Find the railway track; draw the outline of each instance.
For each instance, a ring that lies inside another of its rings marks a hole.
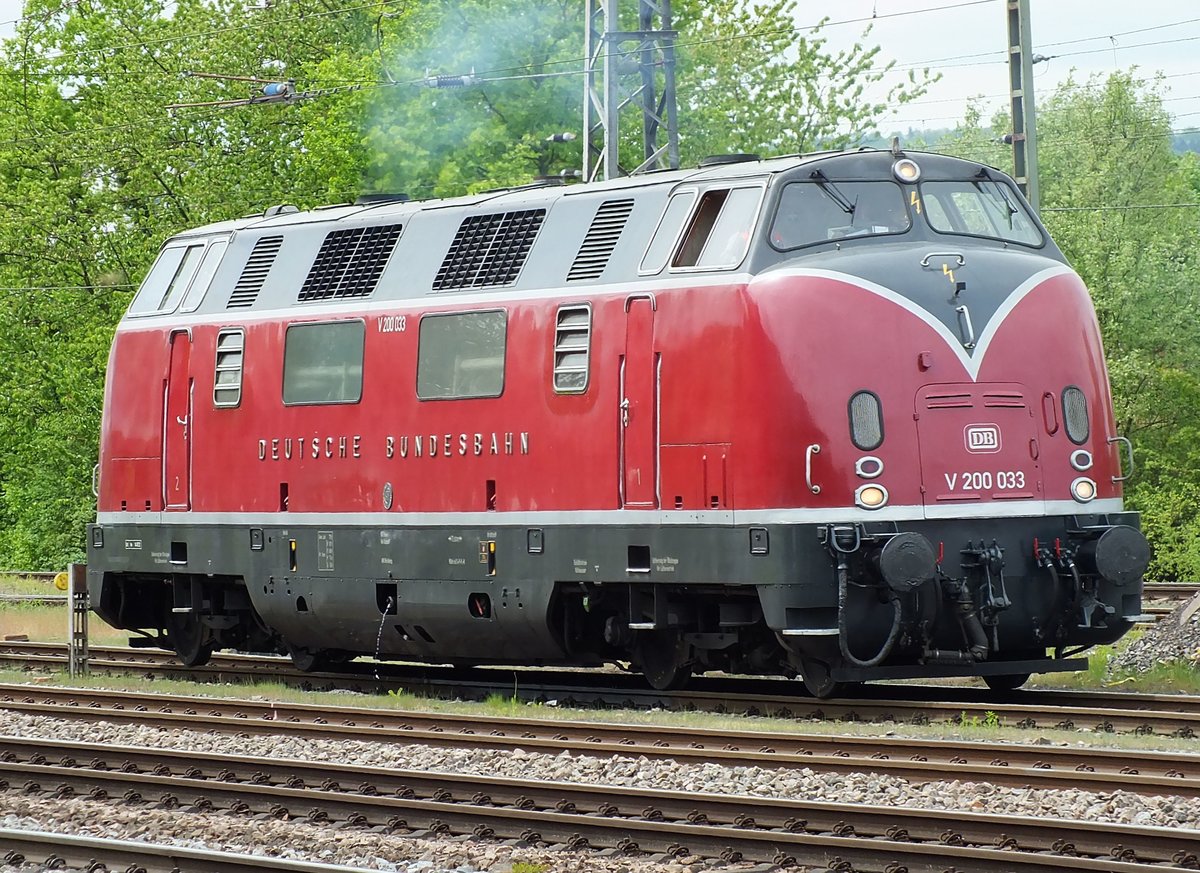
[[[1194,582],[1178,582],[1174,583],[1146,583],[1143,589],[1146,600],[1184,600],[1195,596],[1200,590],[1200,583]]]
[[[827,721],[864,722],[1000,724],[1028,728],[1128,732],[1188,737],[1200,735],[1200,696],[1034,690],[1002,694],[961,687],[910,685],[867,685],[858,699],[817,700],[804,696],[794,681],[702,676],[684,691],[665,693],[648,690],[638,677],[608,672],[483,669],[468,670],[401,664],[351,663],[339,674],[311,674],[297,671],[286,658],[220,655],[204,668],[185,668],[167,652],[92,646],[90,665],[96,671],[226,682],[270,679],[302,688],[320,690],[351,689],[377,693],[397,689],[434,696],[481,699],[495,695],[531,701],[554,701],[566,705],[693,710]],[[19,668],[61,669],[66,660],[65,646],[43,643],[7,643],[0,647],[0,663]]]
[[[133,841],[88,837],[52,832],[0,829],[0,862],[14,866],[32,864],[46,871],[67,867],[84,870],[122,870],[149,873],[177,873],[181,870],[203,870],[207,873],[338,873],[348,873],[354,868],[270,857],[221,852]]]
[[[1109,749],[899,738],[793,734],[746,730],[722,730],[525,718],[491,718],[483,729],[478,715],[397,711],[383,709],[208,698],[101,690],[0,685],[0,709],[72,720],[130,723],[153,727],[257,735],[284,734],[306,738],[526,751],[553,754],[665,758],[692,764],[803,769],[819,772],[870,772],[922,782],[950,779],[991,783],[1013,787],[1066,788],[1200,797],[1200,756],[1185,753],[1140,751],[1133,753]]]
[[[1123,873],[1197,864],[1195,831],[1047,819],[927,810],[667,791],[409,771],[383,771],[378,768],[85,743],[55,743],[53,756],[46,754],[46,740],[0,738],[0,787],[19,786],[23,793],[153,804],[159,807],[296,818],[424,836],[463,835],[556,845],[568,849],[605,848],[679,856],[696,854],[712,858],[873,870],[984,871],[1102,870]]]

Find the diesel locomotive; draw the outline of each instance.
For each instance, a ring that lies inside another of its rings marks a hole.
[[[814,695],[838,694],[846,684],[893,677],[980,676],[994,689],[1016,688],[1035,672],[1081,669],[1078,651],[1119,638],[1139,617],[1149,547],[1121,496],[1133,449],[1116,429],[1099,330],[1087,290],[1006,174],[978,163],[894,147],[780,157],[724,156],[687,168],[582,185],[541,184],[437,201],[378,196],[304,212],[288,205],[187,231],[167,240],[116,331],[108,366],[98,471],[98,517],[88,532],[88,586],[94,611],[142,645],[173,649],[187,665],[203,664],[215,649],[288,653],[302,669],[326,668],[357,656],[456,664],[573,665],[629,664],[662,690],[703,671],[799,676]]]

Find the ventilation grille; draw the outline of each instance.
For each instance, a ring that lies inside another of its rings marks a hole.
[[[953,408],[970,408],[974,406],[973,402],[972,395],[968,393],[958,393],[956,394],[931,394],[926,397],[927,409]]]
[[[542,224],[546,210],[538,209],[505,213],[471,216],[464,219],[433,283],[434,291],[506,285],[515,281]]]
[[[283,236],[267,236],[258,240],[232,292],[227,304],[227,309],[252,307],[279,252]]]
[[[989,407],[1025,408],[1026,405],[1022,394],[1018,392],[999,392],[997,393],[985,393],[983,396],[983,406]]]
[[[553,378],[555,391],[559,393],[581,393],[587,390],[589,371],[591,319],[590,306],[566,306],[559,309],[556,323]]]
[[[300,291],[298,300],[302,302],[354,297],[358,298],[371,296],[401,233],[402,224],[332,231],[327,235]]]
[[[633,208],[633,200],[606,201],[599,208],[588,230],[584,240],[567,276],[567,281],[575,281],[599,278],[605,269]]]

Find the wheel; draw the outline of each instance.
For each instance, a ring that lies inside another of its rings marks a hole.
[[[663,691],[677,690],[685,687],[693,674],[690,658],[690,646],[673,630],[639,632],[637,647],[639,666],[649,685],[656,690]]]
[[[990,675],[983,677],[985,683],[992,691],[1010,691],[1018,689],[1028,681],[1031,675],[1030,673],[1020,673],[1016,674]]]
[[[167,623],[168,638],[179,660],[187,667],[199,667],[209,662],[215,647],[209,628],[202,623],[196,615],[189,614],[170,613]]]
[[[820,699],[827,699],[843,695],[847,687],[847,683],[836,681],[832,679],[830,668],[825,662],[813,659],[805,658],[801,660],[801,677],[807,691],[814,697]]]

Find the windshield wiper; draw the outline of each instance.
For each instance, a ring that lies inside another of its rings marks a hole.
[[[853,203],[818,169],[809,176],[816,181],[817,186],[849,216],[853,217],[856,209],[857,197]]]
[[[1007,218],[1009,229],[1014,230],[1013,217],[1019,213],[1019,209],[1013,202],[1005,188],[1006,186],[991,178],[990,174],[987,174],[987,180],[992,185],[994,190],[999,193],[1000,197],[1003,201],[1008,213]],[[987,194],[994,201],[997,199],[994,193],[986,192],[983,187],[983,183],[975,182],[974,185],[979,191],[981,195]]]

